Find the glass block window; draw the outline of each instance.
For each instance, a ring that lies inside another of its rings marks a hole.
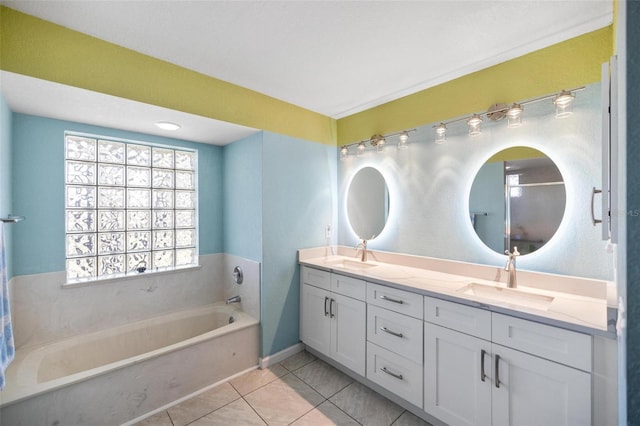
[[[192,150],[152,146],[148,144],[65,134],[66,258],[67,281],[71,283],[185,267],[198,264],[196,216],[197,202],[197,152]]]

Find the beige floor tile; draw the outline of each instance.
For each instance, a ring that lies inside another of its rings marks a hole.
[[[234,379],[230,382],[235,389],[243,396],[257,389],[288,373],[288,370],[283,367],[279,364],[276,364],[266,369],[259,369],[253,370],[241,376]]]
[[[431,424],[416,416],[408,411],[405,411],[393,424],[392,426],[432,426]]]
[[[323,397],[302,381],[292,374],[288,374],[245,396],[246,400],[262,418],[271,426],[288,424],[310,411],[325,400]]]
[[[295,371],[294,374],[326,398],[329,398],[353,382],[353,379],[326,363],[320,360],[316,360]]]
[[[365,426],[389,426],[402,414],[404,410],[396,404],[364,386],[359,383],[355,382],[329,399],[333,403],[352,417]]]
[[[190,424],[189,426],[228,426],[233,425],[254,426],[265,426],[266,424],[247,403],[244,399],[239,399]]]
[[[241,397],[238,393],[229,383],[224,383],[183,402],[168,409],[169,414],[173,422],[174,426],[183,426],[222,407],[227,404]]]
[[[297,353],[286,359],[280,363],[284,367],[288,370],[292,372],[316,360],[315,356],[305,350]]]
[[[291,424],[294,426],[327,426],[331,425],[348,426],[359,426],[359,423],[357,422],[329,401],[325,401],[325,402],[308,413],[293,423]]]
[[[161,412],[156,414],[143,420],[143,421],[136,423],[136,426],[174,426],[166,411]]]

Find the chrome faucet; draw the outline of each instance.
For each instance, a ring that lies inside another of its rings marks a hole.
[[[241,301],[241,297],[239,296],[234,296],[232,297],[231,297],[226,300],[226,304],[236,303],[240,303]]]
[[[356,251],[361,248],[362,250],[361,260],[362,262],[366,262],[367,260],[367,240],[363,239],[362,242],[359,243],[354,247]]]
[[[520,255],[517,249],[517,246],[514,246],[513,252],[511,253],[507,250],[505,250],[505,254],[509,256],[506,264],[504,270],[508,272],[508,276],[507,287],[510,288],[517,288],[516,263],[516,257]]]

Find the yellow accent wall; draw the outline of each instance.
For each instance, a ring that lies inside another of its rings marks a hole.
[[[338,120],[338,144],[349,143],[368,138],[375,134],[384,134],[453,118],[475,112],[485,112],[490,105],[501,102],[506,103],[530,98],[599,81],[601,77],[601,64],[608,61],[613,51],[613,30],[609,27],[583,35],[473,73],[399,99]]]
[[[69,29],[0,5],[0,69],[7,71],[194,114],[233,123],[283,134],[306,140],[336,145],[336,120],[248,89],[186,69],[181,67]]]

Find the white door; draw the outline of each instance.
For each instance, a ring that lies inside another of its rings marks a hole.
[[[492,373],[491,343],[487,341],[429,323],[425,323],[424,354],[424,411],[451,425],[491,425],[491,399]]]
[[[332,316],[331,333],[331,357],[335,360],[359,374],[365,376],[366,325],[366,307],[365,302],[361,301],[337,294],[331,292],[330,316]]]
[[[303,284],[301,290],[301,318],[300,339],[307,345],[327,355],[330,355],[330,332],[331,328],[329,311],[330,305],[330,292],[307,284]]]
[[[564,425],[591,425],[591,378],[589,373],[494,344],[492,348],[494,356],[493,367],[497,372],[498,386],[494,383],[492,395],[493,399],[493,425],[543,425],[547,426]]]

